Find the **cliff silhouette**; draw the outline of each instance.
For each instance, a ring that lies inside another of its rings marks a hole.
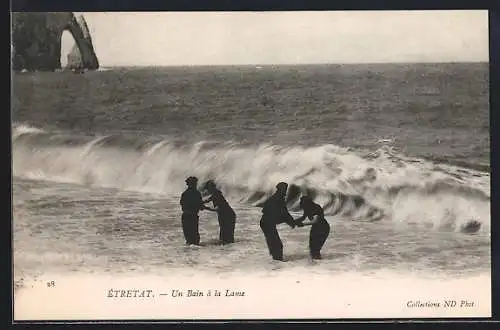
[[[83,69],[94,70],[99,69],[99,64],[85,20],[82,15],[78,20],[72,12],[56,13],[30,13],[18,12],[12,14],[12,51],[13,69],[16,71],[28,70],[29,71],[53,71],[61,69],[61,41],[63,31],[69,31],[72,35],[80,54],[79,59],[80,63],[78,67]]]
[[[67,64],[66,69],[85,69],[80,50],[76,43],[72,48],[70,52],[67,56]],[[76,16],[77,22],[82,30],[84,37],[88,43],[92,44],[92,41],[89,29],[86,21],[83,15]]]

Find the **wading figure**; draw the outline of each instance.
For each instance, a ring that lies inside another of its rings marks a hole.
[[[300,218],[296,219],[297,226],[301,227],[305,225],[311,225],[309,240],[310,255],[312,259],[321,259],[321,255],[320,252],[330,232],[330,226],[324,216],[324,212],[320,205],[316,204],[309,196],[303,196],[300,200],[300,206],[304,213]],[[307,218],[311,221],[306,223],[303,222]]]
[[[200,245],[199,224],[199,217],[198,215],[199,211],[205,209],[201,194],[197,189],[198,178],[191,176],[186,179],[187,189],[182,193],[180,201],[182,212],[182,226],[185,239],[187,245]]]
[[[218,220],[220,228],[219,240],[223,244],[227,244],[234,243],[234,232],[235,228],[236,214],[227,201],[224,197],[221,191],[217,188],[215,183],[212,181],[208,181],[206,184],[206,188],[210,195],[208,199],[203,202],[206,203],[213,202],[214,209],[209,209],[217,212]]]
[[[264,234],[269,251],[273,259],[276,260],[283,261],[283,245],[276,227],[278,224],[286,222],[291,228],[294,228],[296,224],[287,209],[285,198],[288,187],[288,183],[280,182],[276,187],[276,192],[267,200],[263,203],[262,216],[260,222],[260,226]]]

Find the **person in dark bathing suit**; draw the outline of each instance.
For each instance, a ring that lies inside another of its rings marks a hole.
[[[312,259],[321,259],[321,254],[320,252],[330,233],[330,226],[324,216],[324,212],[320,205],[316,204],[309,196],[303,196],[300,200],[300,207],[303,209],[304,213],[300,218],[296,219],[297,226],[301,227],[305,225],[311,225],[309,244],[310,254]],[[311,221],[306,223],[303,222],[307,218]]]
[[[198,178],[191,176],[185,180],[188,187],[182,194],[181,197],[180,202],[182,210],[182,226],[185,239],[187,245],[200,245],[199,222],[199,217],[198,215],[199,211],[205,209],[201,194],[197,189]]]
[[[260,222],[260,226],[264,234],[269,251],[273,259],[276,260],[283,261],[283,245],[276,227],[277,225],[286,222],[293,229],[296,225],[296,224],[287,209],[285,198],[288,187],[288,183],[280,182],[276,187],[276,192],[268,199],[263,203],[262,216]]]
[[[208,181],[206,184],[206,188],[210,195],[208,199],[203,202],[206,203],[212,202],[215,209],[209,209],[217,212],[220,229],[219,239],[222,244],[227,244],[234,243],[234,232],[235,228],[236,214],[227,201],[224,197],[221,191],[217,189],[216,184],[212,181]]]

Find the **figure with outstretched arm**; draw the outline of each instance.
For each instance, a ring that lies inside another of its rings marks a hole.
[[[185,181],[188,188],[182,193],[180,201],[182,212],[182,219],[181,217],[183,231],[187,246],[188,245],[200,245],[199,222],[199,218],[198,213],[205,208],[201,194],[197,188],[198,179],[196,177],[190,176]]]
[[[320,205],[315,203],[309,196],[303,196],[300,200],[300,206],[304,212],[302,216],[295,220],[297,226],[301,227],[305,225],[311,225],[311,228],[309,238],[309,245],[310,255],[312,259],[321,259],[321,254],[320,252],[328,237],[330,232],[330,226],[324,216],[324,211]],[[311,221],[303,222],[306,218]]]
[[[222,245],[234,243],[234,235],[236,219],[236,214],[214,182],[211,180],[206,182],[205,186],[210,195],[210,197],[202,202],[206,203],[204,204],[212,202],[213,204],[213,208],[206,207],[206,209],[211,210],[217,212],[218,220],[220,228],[219,239]]]
[[[288,211],[285,199],[288,186],[288,184],[284,182],[280,182],[276,187],[276,192],[262,204],[262,217],[260,221],[260,226],[264,234],[269,251],[273,259],[276,260],[283,261],[283,245],[276,227],[277,225],[285,222],[293,229],[296,225],[296,224],[293,218]]]

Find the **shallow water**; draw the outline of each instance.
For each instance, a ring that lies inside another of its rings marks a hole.
[[[229,246],[217,246],[218,226],[215,214],[206,211],[200,215],[200,231],[203,247],[193,248],[184,246],[177,198],[108,189],[100,189],[39,181],[21,180],[14,183],[15,208],[14,255],[15,263],[24,267],[16,267],[17,276],[33,276],[38,273],[59,271],[90,272],[139,272],[160,274],[171,270],[188,268],[193,271],[234,272],[247,272],[270,269],[270,261],[264,239],[259,227],[260,209],[236,204],[235,209],[237,213],[236,244]],[[354,221],[348,218],[328,216],[333,230],[323,250],[324,259],[313,271],[338,273],[354,271],[367,272],[376,270],[413,271],[424,273],[430,270],[434,273],[444,272],[456,276],[489,272],[489,233],[481,232],[473,234],[457,232],[448,228],[432,228],[433,224],[421,225],[402,224],[390,219],[373,222]],[[309,229],[305,227],[292,229],[282,224],[279,231],[285,246],[285,258],[296,267],[307,267],[310,263],[307,247]]]

